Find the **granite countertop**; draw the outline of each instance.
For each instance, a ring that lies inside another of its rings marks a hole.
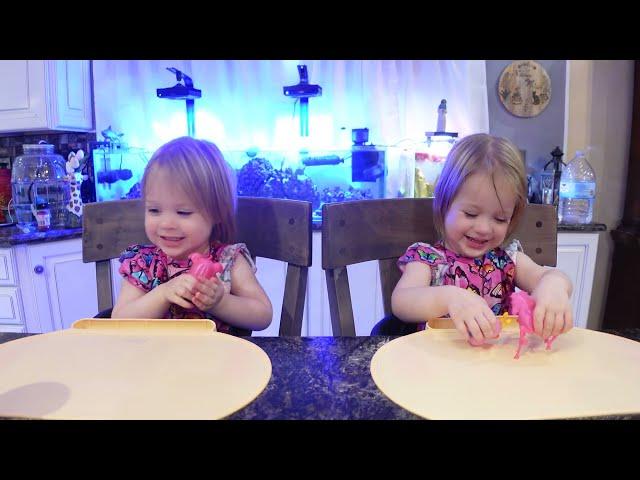
[[[230,420],[251,419],[295,419],[306,420],[313,419],[362,420],[366,419],[383,420],[390,419],[411,420],[422,419],[390,401],[377,387],[370,374],[370,363],[375,351],[396,337],[384,336],[363,337],[244,337],[267,352],[272,364],[272,375],[267,386],[253,402],[226,418]],[[603,330],[609,333],[640,341],[640,327],[621,330]],[[0,343],[30,335],[16,333],[0,333]],[[600,419],[640,419],[640,412],[636,415],[596,417]]]
[[[49,242],[81,237],[82,235],[82,227],[59,229],[52,229],[42,232],[37,231],[29,233],[24,233],[14,225],[8,226],[0,227],[0,248],[10,248],[11,246],[28,243],[36,243]]]
[[[579,224],[561,224],[559,223],[557,227],[557,232],[591,232],[606,231],[607,229],[607,225],[601,223]]]
[[[558,232],[569,233],[573,232],[577,233],[584,232],[595,232],[606,231],[607,229],[606,225],[601,223],[592,223],[590,224],[558,224],[557,229]],[[312,224],[312,230],[317,231],[322,231],[322,220],[314,220]]]
[[[253,337],[248,339],[264,350],[272,361],[272,376],[266,388],[255,401],[227,418],[232,419],[305,419],[338,420],[391,419],[414,420],[420,418],[392,402],[377,388],[370,374],[370,361],[377,350],[395,337],[373,336],[369,337]]]

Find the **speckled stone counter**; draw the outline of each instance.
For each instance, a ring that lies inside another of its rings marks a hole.
[[[257,337],[248,339],[264,350],[272,361],[272,377],[266,388],[254,402],[227,418],[230,419],[319,419],[323,420],[388,419],[419,419],[419,417],[398,406],[385,397],[376,386],[370,374],[370,363],[375,351],[395,337]]]
[[[7,226],[5,227],[0,227],[0,248],[9,248],[15,245],[29,243],[37,243],[57,241],[73,238],[77,238],[82,236],[82,228],[53,229],[43,232],[38,232],[24,233],[15,226]]]
[[[558,224],[557,228],[557,232],[568,233],[574,232],[577,233],[598,232],[607,230],[606,224],[596,223],[591,224]],[[314,220],[312,224],[312,230],[317,231],[322,231],[322,222]]]
[[[370,362],[375,352],[382,346],[397,337],[379,336],[365,337],[254,337],[246,338],[267,352],[272,364],[272,375],[265,390],[250,404],[227,418],[231,420],[251,419],[302,420],[320,419],[327,420],[380,420],[391,419],[412,420],[421,418],[392,403],[376,386],[370,374]],[[640,341],[640,327],[618,331],[608,330],[604,332]],[[0,333],[0,344],[29,334],[9,333]],[[640,419],[640,411],[638,415],[598,417],[598,419]]]
[[[557,229],[558,232],[574,232],[578,233],[591,232],[607,231],[607,228],[605,224],[597,223],[592,223],[590,224],[558,224]]]

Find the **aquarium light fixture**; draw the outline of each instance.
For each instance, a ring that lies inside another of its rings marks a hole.
[[[194,105],[194,99],[201,98],[201,90],[194,88],[192,79],[190,77],[174,67],[167,67],[168,70],[176,75],[176,79],[179,83],[183,80],[184,84],[178,83],[172,87],[166,88],[161,88],[157,89],[157,97],[178,100],[185,100],[186,102],[188,135],[194,138],[195,134]]]
[[[322,88],[318,85],[308,84],[308,74],[306,65],[298,65],[299,79],[299,83],[296,85],[283,87],[283,92],[285,96],[287,96],[300,99],[300,135],[305,137],[309,135],[308,126],[308,99],[311,97],[322,96]]]

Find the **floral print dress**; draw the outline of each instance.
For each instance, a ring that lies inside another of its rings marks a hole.
[[[399,268],[403,271],[407,263],[417,261],[430,267],[431,275],[431,286],[454,285],[471,291],[483,297],[495,315],[499,315],[508,310],[507,299],[516,287],[514,282],[517,251],[523,251],[519,240],[514,240],[505,248],[499,247],[488,252],[481,257],[473,258],[462,256],[448,249],[440,242],[432,245],[420,242],[412,244],[397,262]],[[423,330],[426,324],[420,324],[417,330]]]
[[[144,245],[131,245],[121,254],[119,260],[121,264],[118,272],[130,283],[146,292],[190,270],[191,263],[189,259],[177,260],[167,256],[164,251],[152,244]],[[254,273],[256,272],[256,267],[245,244],[239,243],[230,245],[215,241],[210,244],[210,254],[213,260],[221,263],[224,269],[220,276],[228,292],[231,287],[231,269],[238,255],[242,255],[248,262]],[[229,333],[231,326],[208,313],[195,309],[187,309],[175,304],[171,304],[167,316],[169,318],[206,318],[214,321],[218,332]]]

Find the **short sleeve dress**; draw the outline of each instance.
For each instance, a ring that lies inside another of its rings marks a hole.
[[[118,272],[130,283],[146,292],[190,270],[191,263],[189,259],[177,260],[167,256],[164,251],[152,244],[144,245],[131,245],[121,254],[119,260],[121,264]],[[243,255],[255,274],[256,267],[247,248],[244,243],[226,244],[215,241],[210,244],[210,253],[213,260],[222,264],[223,268],[221,278],[228,291],[231,286],[231,269],[238,255]],[[206,318],[214,321],[218,332],[230,333],[231,326],[208,313],[195,309],[187,309],[175,304],[171,304],[167,316],[169,318]]]
[[[407,263],[418,261],[430,267],[431,275],[431,286],[454,285],[471,291],[483,297],[495,315],[499,315],[507,311],[507,300],[509,296],[515,289],[515,270],[517,253],[523,251],[519,240],[512,240],[506,248],[498,247],[488,252],[481,257],[473,258],[462,256],[448,249],[440,242],[433,245],[420,242],[412,244],[398,260],[398,266],[403,272]],[[418,329],[423,330],[425,325],[421,324]]]

